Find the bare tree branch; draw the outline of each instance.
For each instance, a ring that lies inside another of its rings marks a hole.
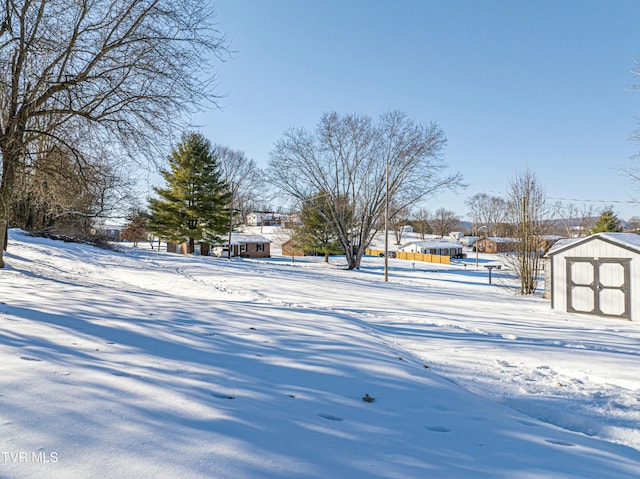
[[[0,150],[2,165],[0,188],[0,232],[5,230],[17,173],[41,145],[40,138],[55,140],[76,152],[75,157],[84,159],[127,151],[130,158],[163,150],[169,140],[181,133],[184,116],[208,104],[215,104],[214,88],[216,80],[210,61],[228,53],[226,38],[216,30],[211,22],[215,12],[210,3],[197,0],[5,0],[0,18]],[[0,268],[3,264],[1,255],[4,235],[0,234]],[[78,142],[80,136],[91,141]]]
[[[334,228],[336,236],[344,249],[350,269],[358,268],[363,254],[377,230],[378,220],[385,208],[386,170],[388,164],[390,201],[398,210],[408,207],[438,190],[461,186],[460,174],[442,175],[447,166],[441,155],[447,140],[437,124],[425,126],[412,121],[402,112],[383,113],[376,123],[371,118],[354,114],[340,115],[334,112],[323,115],[314,133],[299,129],[287,130],[272,152],[270,176],[272,182],[290,196],[302,201],[321,195],[329,199],[326,210],[321,213]]]

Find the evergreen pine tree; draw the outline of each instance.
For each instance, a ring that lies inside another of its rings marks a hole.
[[[222,241],[219,236],[227,232],[230,196],[227,186],[221,178],[218,160],[212,149],[210,142],[201,134],[197,133],[184,134],[180,143],[172,152],[168,159],[170,168],[161,172],[167,184],[166,188],[153,188],[159,197],[149,199],[149,206],[151,213],[149,229],[157,235],[171,241],[188,242],[188,252],[193,253],[196,240],[212,244]]]
[[[622,231],[622,229],[620,221],[611,208],[606,208],[608,209],[604,209],[591,230],[592,234],[603,232],[618,232]]]

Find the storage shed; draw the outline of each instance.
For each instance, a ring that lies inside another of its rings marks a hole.
[[[559,241],[547,252],[545,294],[550,295],[552,308],[570,312],[583,313],[601,316],[622,318],[632,320],[640,317],[640,235],[629,233],[600,233],[584,238]]]

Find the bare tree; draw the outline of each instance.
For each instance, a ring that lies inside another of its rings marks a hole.
[[[460,223],[460,218],[452,211],[447,210],[443,208],[438,208],[435,212],[432,218],[431,223],[432,229],[434,233],[442,237],[447,235],[458,228]]]
[[[431,233],[432,231],[430,224],[431,219],[431,215],[427,209],[421,207],[417,212],[413,219],[412,224],[415,232],[419,233],[422,240],[424,240],[426,235]]]
[[[396,245],[400,245],[402,240],[405,229],[404,227],[410,224],[408,218],[410,209],[407,207],[398,208],[394,205],[390,205],[389,212],[389,220],[388,225],[394,235]]]
[[[382,115],[376,123],[368,116],[329,114],[323,115],[314,133],[301,129],[288,130],[272,152],[270,177],[272,182],[288,194],[300,200],[311,197],[319,191],[328,197],[329,211],[324,213],[328,222],[333,225],[338,239],[344,249],[349,269],[358,268],[364,252],[377,230],[378,220],[385,210],[387,170],[389,201],[400,208],[411,205],[436,191],[461,185],[460,174],[442,175],[446,165],[441,155],[446,142],[444,134],[436,124],[420,125],[412,121],[402,112],[394,111]]]
[[[631,232],[640,233],[640,217],[636,216],[632,216],[628,221],[628,225],[626,231]]]
[[[537,287],[541,257],[543,253],[542,237],[548,233],[551,215],[553,210],[547,199],[545,191],[534,173],[526,170],[509,183],[509,218],[516,228],[515,236],[518,241],[517,251],[513,257],[512,266],[520,281],[520,294],[531,294],[535,292]]]
[[[574,204],[570,203],[565,205],[561,204],[557,204],[556,208],[558,213],[559,220],[562,227],[560,233],[569,237],[580,237],[589,235],[594,223],[594,214],[592,205],[584,205],[580,208]]]
[[[6,0],[1,11],[0,42],[0,150],[2,161],[2,176],[0,184],[0,231],[5,231],[16,182],[27,164],[38,154],[42,138],[55,143],[79,164],[107,151],[113,156],[124,156],[126,151],[136,151],[132,155],[154,151],[153,147],[178,130],[185,113],[189,113],[201,103],[215,100],[212,94],[215,79],[210,67],[210,58],[226,52],[226,40],[212,27],[213,7],[199,0],[108,0],[91,2],[80,0]],[[4,265],[2,255],[5,235],[0,235],[0,267]]]
[[[231,149],[222,145],[214,145],[213,150],[215,155],[217,155],[220,167],[221,177],[227,185],[230,194],[229,223],[229,229],[228,240],[230,245],[231,237],[234,227],[234,217],[238,213],[245,213],[240,215],[245,220],[253,205],[257,195],[256,191],[259,184],[259,173],[255,161],[248,158],[244,152]],[[231,248],[228,249],[228,258],[231,258]]]
[[[150,235],[147,229],[147,223],[149,218],[149,214],[139,209],[132,209],[127,216],[127,224],[122,229],[120,233],[120,239],[126,241],[132,242],[134,247],[137,247],[138,242],[142,241],[149,240]],[[153,249],[153,242],[149,241],[152,249]]]
[[[107,214],[120,206],[120,200],[124,202],[128,199],[128,182],[116,169],[117,165],[112,165],[104,159],[94,159],[79,163],[63,149],[56,148],[55,144],[48,148],[42,148],[31,162],[22,164],[16,179],[9,215],[11,225],[28,230],[59,234],[71,237],[89,238],[92,221],[97,217]]]
[[[491,196],[485,193],[478,193],[470,198],[465,202],[470,211],[470,216],[473,218],[476,229],[486,225],[489,236],[500,236],[501,230],[500,225],[506,221],[507,213],[507,202],[502,198],[495,196]]]

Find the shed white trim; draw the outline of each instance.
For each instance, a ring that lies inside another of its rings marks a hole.
[[[640,317],[640,235],[629,233],[601,233],[584,238],[571,240],[562,240],[552,247],[546,256],[549,258],[552,308],[570,312],[586,313],[594,315],[624,318],[633,320]]]

